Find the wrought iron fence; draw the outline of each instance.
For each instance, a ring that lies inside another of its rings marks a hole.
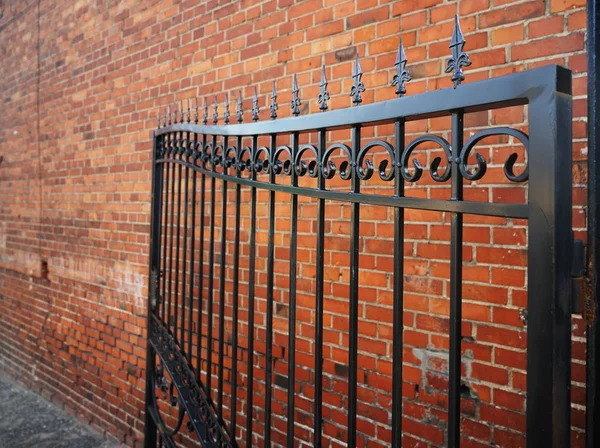
[[[326,201],[342,201],[350,206],[348,333],[347,446],[357,446],[357,394],[361,207],[371,204],[393,209],[393,348],[392,359],[391,446],[398,447],[402,442],[403,258],[405,210],[413,209],[446,212],[451,215],[448,422],[447,446],[456,447],[460,443],[463,216],[467,214],[527,219],[529,230],[528,300],[526,433],[528,447],[568,446],[570,429],[570,288],[572,239],[571,224],[571,71],[551,66],[463,85],[463,69],[471,63],[463,49],[465,42],[456,18],[447,70],[455,87],[404,97],[408,80],[407,59],[400,41],[392,84],[398,99],[330,112],[328,86],[323,67],[318,104],[323,113],[300,116],[301,99],[297,81],[293,76],[290,110],[293,117],[277,120],[277,93],[274,82],[269,110],[272,121],[260,122],[256,89],[251,109],[253,123],[243,124],[242,96],[237,97],[236,124],[231,124],[228,95],[224,105],[223,124],[219,124],[218,105],[215,98],[211,127],[206,100],[201,118],[198,103],[178,104],[161,114],[153,138],[153,183],[148,330],[146,446],[172,446],[187,413],[188,428],[194,431],[203,446],[253,446],[253,379],[254,373],[256,287],[266,287],[264,371],[263,446],[271,446],[273,371],[273,335],[276,204],[276,192],[290,194],[288,352],[286,427],[287,446],[294,447],[297,260],[299,199],[309,197],[317,201],[315,278],[314,401],[312,422],[313,446],[321,447],[323,428],[323,304]],[[487,162],[474,148],[483,138],[502,135],[511,137],[524,146],[528,161],[519,174],[515,169],[517,153],[508,156],[503,169],[510,182],[529,182],[528,203],[520,204],[468,201],[463,198],[463,180],[476,181],[486,176]],[[466,113],[527,104],[529,117],[528,133],[508,127],[495,127],[478,131],[464,142],[464,117]],[[428,168],[434,182],[451,182],[451,195],[449,200],[407,197],[404,186],[419,182],[427,169],[410,155],[425,144],[442,148]],[[267,191],[268,227],[265,285],[257,283],[257,192]],[[424,134],[405,144],[407,122],[443,116],[451,117],[451,141],[434,134]],[[240,232],[249,232],[248,265],[244,267],[245,328],[244,351],[240,347]],[[361,129],[366,125],[393,124],[394,138],[361,142]],[[365,90],[358,54],[352,76],[351,103],[360,106]],[[376,177],[393,188],[393,194],[361,193],[361,182]],[[161,416],[157,393],[163,393],[179,411],[172,415]],[[351,143],[328,142],[331,130],[349,129]],[[245,375],[245,408],[238,406],[239,374]],[[349,184],[349,191],[328,187],[328,182],[336,177]],[[229,192],[233,192],[233,228],[227,231]],[[249,217],[242,219],[243,190],[249,191]],[[385,155],[378,165],[372,161],[373,149]],[[314,186],[299,186],[302,178],[314,179]],[[227,271],[231,271],[231,291],[227,291]],[[231,335],[225,335],[226,320],[231,326]],[[309,142],[309,134],[318,136],[316,143]],[[244,429],[237,421],[244,414]]]

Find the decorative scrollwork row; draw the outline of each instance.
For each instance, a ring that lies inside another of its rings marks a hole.
[[[469,156],[479,142],[487,137],[504,135],[512,137],[523,145],[526,155],[528,151],[529,141],[527,134],[513,128],[503,127],[482,130],[473,135],[455,155],[450,143],[442,137],[431,134],[420,136],[409,142],[399,155],[391,144],[383,140],[373,140],[363,145],[355,155],[350,147],[343,143],[333,143],[320,152],[313,144],[300,145],[296,153],[289,146],[283,145],[272,149],[262,145],[254,150],[246,146],[239,148],[233,144],[225,149],[222,145],[202,144],[193,140],[166,135],[158,149],[159,158],[177,158],[187,160],[205,169],[216,171],[220,167],[223,174],[233,175],[228,170],[234,168],[238,177],[244,171],[257,174],[262,173],[290,176],[294,174],[299,177],[307,175],[313,178],[319,177],[319,173],[326,179],[333,179],[337,173],[344,180],[350,180],[354,175],[361,180],[368,180],[376,173],[383,182],[393,181],[398,172],[405,181],[414,183],[420,180],[425,169],[419,160],[413,157],[413,153],[424,144],[433,144],[443,150],[443,156],[437,156],[430,162],[429,171],[432,180],[440,183],[448,181],[452,174],[452,164],[457,164],[459,173],[468,181],[477,181],[483,177],[487,169],[485,158],[480,153],[475,153],[476,167],[469,169]],[[525,182],[528,178],[527,157],[523,172],[515,175],[514,166],[518,158],[518,153],[512,153],[504,164],[505,175],[511,182]],[[370,155],[375,148],[383,149],[383,158],[376,167]]]
[[[210,403],[205,391],[196,380],[193,372],[167,328],[154,317],[150,324],[150,340],[161,360],[160,368],[166,368],[172,380],[171,384],[167,384],[167,391],[171,390],[168,395],[173,400],[180,402],[180,409],[184,408],[190,420],[189,429],[193,429],[202,440],[204,446],[208,446],[220,448],[233,448],[234,444],[220,422],[215,409]],[[155,385],[165,390],[164,373],[157,372],[154,379]],[[179,419],[175,429],[168,431],[166,435],[173,436],[181,426]],[[171,389],[174,385],[178,391],[177,396]],[[159,411],[155,399],[154,408],[155,412]]]

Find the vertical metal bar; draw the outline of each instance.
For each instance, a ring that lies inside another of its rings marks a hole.
[[[272,355],[273,333],[273,302],[274,298],[273,294],[274,284],[274,244],[275,222],[275,191],[271,190],[269,193],[269,220],[267,274],[267,304],[266,341],[265,406],[265,427],[264,444],[265,448],[270,448],[271,444],[271,410],[272,388]],[[270,141],[270,155],[271,161],[269,173],[269,183],[275,184],[275,159],[274,155],[276,151],[276,138],[275,134],[271,134]]]
[[[237,365],[238,343],[239,285],[239,273],[240,229],[241,212],[240,208],[241,200],[241,185],[236,182],[235,193],[235,233],[234,237],[233,270],[233,277],[232,304],[233,308],[232,313],[233,326],[232,331],[232,372],[231,413],[231,434],[236,437],[237,411]],[[239,156],[235,166],[236,172],[236,177],[241,177],[240,161]],[[237,137],[237,150],[239,155],[242,148],[242,137]]]
[[[208,290],[208,307],[207,312],[208,316],[207,337],[207,376],[206,383],[207,391],[210,398],[211,392],[212,362],[212,342],[213,320],[213,303],[214,269],[214,248],[215,226],[215,200],[216,178],[211,175],[211,179],[210,226],[209,253],[209,267]],[[212,157],[215,158],[216,136],[212,136]],[[212,170],[216,172],[216,160],[212,164]]]
[[[404,229],[404,208],[395,207],[394,212],[394,252],[393,315],[393,367],[392,390],[392,447],[400,447],[402,443],[402,371],[403,349],[403,297]],[[404,120],[398,120],[395,124],[395,162],[394,166],[395,174],[395,197],[404,197],[404,180],[401,174],[401,156],[404,148],[405,136],[405,125]]]
[[[598,263],[600,263],[600,207],[598,203],[598,195],[600,191],[600,150],[598,144],[598,140],[600,133],[600,124],[598,114],[598,106],[600,99],[598,60],[600,59],[598,43],[600,39],[600,6],[596,0],[587,0],[587,9],[588,112],[587,126],[588,144],[588,206],[587,271],[586,305],[584,312],[588,325],[586,333],[586,416],[585,443],[586,448],[596,447],[600,445],[600,412],[598,408],[600,401],[600,390],[598,386],[598,373],[600,369],[600,358],[597,353],[600,348],[600,329],[598,321],[600,281],[598,273]]]
[[[201,357],[202,342],[203,306],[204,264],[204,240],[205,210],[206,206],[205,195],[206,191],[205,187],[206,181],[206,176],[203,172],[201,175],[200,200],[199,236],[199,268],[198,291],[197,331],[197,338],[196,355],[198,365],[196,371],[196,380],[199,381],[202,362]],[[205,153],[206,139],[206,134],[203,134],[202,139],[202,147],[200,165],[204,167],[204,162],[202,158]]]
[[[529,219],[528,224],[529,252],[536,257],[528,265],[527,399],[527,448],[542,447],[569,447],[570,436],[571,298],[572,219],[572,153],[571,126],[572,116],[571,73],[557,66],[554,79],[548,80],[548,87],[529,102]]]
[[[162,306],[161,317],[163,322],[168,321],[165,318],[166,295],[167,271],[168,228],[169,206],[169,200],[168,196],[169,192],[170,167],[171,163],[165,163],[166,167],[164,201],[165,206],[164,221],[164,231],[165,235],[164,239],[161,268],[162,288]],[[162,136],[163,142],[165,146],[165,150],[163,155],[163,159],[168,159],[169,144],[168,137]],[[165,139],[167,143],[164,143]]]
[[[197,173],[194,168],[192,171],[192,196],[191,213],[192,217],[191,224],[191,231],[190,240],[191,244],[190,265],[190,270],[189,274],[190,278],[190,285],[188,303],[189,303],[188,316],[188,349],[189,359],[192,359],[193,344],[192,340],[193,326],[193,303],[194,281],[195,253],[195,241],[196,213],[196,199]],[[192,165],[196,163],[196,155],[198,134],[194,133],[194,138],[192,144],[191,161]],[[195,362],[200,363],[200,359],[198,357]],[[196,325],[200,325],[199,321]]]
[[[173,313],[174,317],[173,334],[176,340],[177,338],[178,324],[178,310],[179,306],[180,284],[179,267],[180,269],[180,255],[181,219],[181,198],[182,176],[182,165],[178,163],[178,177],[177,200],[177,218],[176,247],[175,270],[175,286],[174,309]],[[182,141],[181,142],[183,133],[179,133],[179,139],[176,138],[177,145],[177,149],[179,156],[179,161],[183,160]]]
[[[317,205],[316,260],[316,281],[315,328],[315,382],[314,405],[314,437],[313,444],[315,448],[320,448],[322,444],[322,398],[323,356],[323,302],[324,280],[324,263],[325,199],[319,197]],[[318,160],[321,161],[326,150],[326,130],[322,129],[318,131]],[[325,189],[325,178],[320,165],[317,165],[318,169],[318,187],[321,191]]]
[[[227,205],[227,181],[223,178],[222,189],[222,212],[221,235],[220,284],[219,313],[219,343],[218,370],[219,374],[218,383],[218,413],[220,418],[222,418],[223,400],[224,345],[225,309],[225,291],[226,239]],[[227,174],[226,159],[226,153],[228,142],[227,136],[223,136],[223,142],[222,165],[224,174]]]
[[[252,447],[252,420],[253,398],[253,380],[254,346],[255,286],[256,224],[256,187],[251,186],[251,206],[250,229],[249,262],[248,322],[248,345],[247,398],[246,421],[246,447]],[[257,151],[257,136],[253,136],[251,160],[253,166],[251,170],[251,179],[256,181],[256,171],[254,165],[254,157]]]
[[[349,311],[349,364],[348,395],[348,448],[356,448],[356,436],[357,428],[356,424],[357,414],[357,373],[358,365],[357,361],[358,339],[358,290],[359,266],[360,203],[351,203],[351,224],[350,247],[350,288]],[[355,125],[352,129],[352,156],[354,167],[352,179],[352,193],[360,193],[360,180],[357,174],[358,167],[357,164],[361,142],[360,125]]]
[[[169,275],[168,292],[167,321],[168,328],[171,328],[171,319],[172,311],[171,313],[172,302],[173,268],[173,251],[174,229],[174,219],[175,215],[174,211],[175,203],[175,187],[176,167],[173,165],[171,184],[171,204],[170,235]],[[175,159],[177,149],[174,140],[174,135],[170,134],[171,155],[172,159]]]
[[[184,212],[183,239],[183,261],[182,270],[181,303],[181,332],[180,341],[181,347],[185,352],[185,323],[186,299],[187,249],[189,196],[189,168],[186,164],[185,171],[185,175]],[[190,137],[190,133],[186,131],[182,154],[183,160],[187,162],[190,155],[189,149]],[[187,352],[187,356],[188,360],[191,360],[191,352]],[[184,134],[181,132],[182,140]],[[189,323],[191,326],[191,321]]]
[[[462,311],[462,257],[463,235],[463,215],[459,213],[451,213],[451,249],[450,272],[450,330],[449,353],[449,377],[448,448],[455,448],[460,446],[460,396],[461,374],[461,333]],[[463,179],[459,169],[459,162],[458,155],[463,145],[463,111],[455,111],[452,115],[452,140],[453,160],[447,162],[451,164],[451,199],[458,201],[463,200]]]
[[[287,409],[287,447],[293,447],[294,445],[295,377],[296,318],[296,297],[297,257],[298,205],[298,198],[297,194],[292,194],[291,213],[290,255],[289,290],[289,309],[288,332],[288,386]],[[291,184],[294,188],[298,186],[298,180],[295,168],[295,158],[298,152],[299,144],[299,134],[296,132],[292,134],[291,180]]]
[[[162,165],[156,165],[157,137],[153,135],[152,164],[152,191],[151,214],[151,229],[149,275],[149,286],[148,290],[151,296],[154,289],[153,280],[153,271],[158,273],[160,257],[160,205],[162,197]],[[145,411],[144,447],[148,448],[156,447],[157,442],[157,427],[147,408],[153,404],[152,375],[153,377],[155,369],[155,354],[150,343],[147,344],[146,366]],[[151,321],[155,311],[150,299],[148,302],[147,321],[147,329],[151,329]],[[158,294],[154,291],[154,297]]]

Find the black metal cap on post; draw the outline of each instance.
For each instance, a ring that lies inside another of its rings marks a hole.
[[[277,98],[276,83],[277,82],[273,81],[272,94],[270,109],[270,117],[273,121],[274,120],[278,117],[277,116],[278,105],[276,101]]]
[[[391,86],[396,86],[395,93],[399,96],[397,97],[401,97],[406,93],[405,82],[409,82],[411,79],[410,73],[406,69],[407,59],[403,45],[402,37],[400,39],[399,46],[397,56],[394,64],[396,69],[396,74],[394,74]]]
[[[226,125],[229,124],[230,120],[229,103],[229,96],[227,92],[225,95],[224,115],[224,122]]]
[[[214,99],[214,103],[213,110],[214,108],[213,117],[213,123],[215,126],[218,122],[218,107],[217,98],[215,94]]]
[[[327,101],[330,99],[330,95],[327,89],[328,82],[327,82],[325,70],[325,65],[322,65],[322,70],[320,86],[320,91],[318,99],[319,107],[321,111],[327,111],[328,107]]]
[[[252,112],[252,119],[254,122],[258,121],[259,117],[258,115],[259,113],[258,100],[256,87],[254,87],[253,103]]]
[[[452,56],[449,60],[445,72],[448,73],[453,71],[452,79],[455,89],[464,79],[464,75],[461,67],[472,65],[467,53],[462,52],[466,42],[461,30],[458,15],[458,13],[455,18],[454,28],[452,38],[449,47],[452,52]]]
[[[361,80],[363,73],[361,68],[357,50],[356,54],[356,58],[354,67],[354,71],[352,76],[353,80],[353,85],[350,92],[350,96],[352,97],[352,102],[356,107],[362,102],[362,98],[360,94],[366,90],[363,83]]]
[[[293,77],[292,94],[292,98],[290,106],[293,115],[297,117],[300,113],[299,105],[300,106],[301,105],[301,101],[299,95],[299,89],[298,87],[296,74],[294,74]]]
[[[243,121],[242,94],[241,90],[238,91],[237,106],[237,121],[238,123],[242,123]]]

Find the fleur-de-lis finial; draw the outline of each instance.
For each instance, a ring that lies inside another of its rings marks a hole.
[[[203,124],[206,125],[208,121],[208,109],[207,100],[205,96],[204,100],[203,111]]]
[[[272,94],[272,99],[270,107],[270,117],[273,121],[274,120],[278,117],[277,116],[278,105],[276,101],[277,97],[276,87],[276,83],[277,82],[273,81]]]
[[[298,87],[296,74],[294,74],[293,77],[293,83],[292,92],[293,96],[290,107],[291,107],[292,113],[295,116],[299,116],[300,112],[299,106],[301,105],[301,101],[299,97],[299,91]]]
[[[196,96],[195,100],[194,115],[194,123],[197,124],[198,124],[199,115],[198,110],[198,100]]]
[[[190,123],[191,121],[191,100],[192,99],[188,98],[187,107],[187,122]]]
[[[318,99],[319,106],[321,111],[326,111],[328,108],[327,102],[330,98],[330,94],[327,90],[327,85],[328,85],[325,72],[325,67],[326,66],[322,65],[322,73],[320,85],[320,91]]]
[[[173,122],[175,124],[179,123],[178,122],[178,108],[177,103],[174,103],[173,112],[174,117]]]
[[[225,124],[228,124],[230,121],[229,102],[229,97],[227,92],[225,97],[224,116],[224,120]]]
[[[214,104],[213,109],[214,107],[213,118],[213,123],[215,126],[218,122],[218,107],[217,98],[215,94],[214,99]]]
[[[243,118],[242,99],[242,95],[241,90],[238,91],[237,106],[237,119],[238,123],[242,123],[243,122]]]
[[[402,38],[400,38],[400,42],[397,55],[395,62],[396,72],[393,77],[392,83],[391,85],[396,87],[395,93],[400,97],[401,97],[406,93],[406,89],[404,83],[410,81],[411,79],[410,73],[406,69],[407,57],[406,57],[403,45]]]
[[[352,102],[357,106],[362,102],[362,99],[360,93],[365,91],[364,84],[361,82],[362,72],[359,61],[358,52],[356,52],[356,57],[353,75],[352,76],[354,84],[351,89],[350,94],[352,98]]]
[[[157,128],[160,129],[161,127],[161,122],[160,107],[157,113]]]
[[[253,104],[252,111],[252,120],[256,122],[260,118],[258,117],[259,111],[258,102],[256,86],[254,88]]]
[[[452,52],[452,56],[449,60],[445,72],[447,73],[454,71],[451,79],[454,83],[454,89],[465,79],[461,68],[472,64],[467,54],[462,51],[466,42],[461,30],[458,15],[456,13],[453,33],[451,42],[449,46]]]
[[[163,117],[163,127],[166,127],[167,125],[167,112],[165,109]]]
[[[183,123],[185,119],[184,116],[183,102],[181,99],[179,104],[180,112],[180,123]]]
[[[172,123],[171,112],[171,108],[170,104],[168,104],[167,110],[168,122],[169,127]]]

